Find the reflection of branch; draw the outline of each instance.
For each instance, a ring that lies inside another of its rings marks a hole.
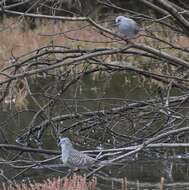
[[[108,161],[108,163],[101,166],[91,172],[86,176],[89,177],[104,167],[114,162],[116,162],[124,158],[132,155],[144,149],[145,148],[147,148],[149,144],[153,142],[168,136],[170,135],[174,135],[179,133],[184,132],[186,133],[189,132],[189,127],[183,127],[183,128],[172,130],[169,131],[156,136],[148,139],[149,140],[143,141],[145,142],[141,144],[136,146],[136,149],[132,150],[131,151],[121,155]]]
[[[141,182],[128,180],[126,181],[129,187],[133,187],[135,190],[135,186],[137,190],[138,186],[139,187],[146,189],[152,189],[150,188],[157,189],[155,188],[159,189],[161,183],[157,183],[149,182],[151,183],[145,182]],[[107,177],[102,175],[96,174],[94,175],[97,176],[99,178],[108,182],[110,182],[114,181],[114,182],[123,184],[123,180],[124,180],[123,178],[113,177],[107,176]],[[186,189],[189,185],[189,183],[187,180],[186,182],[182,182],[168,183],[164,183],[164,187],[170,187],[177,188],[181,187],[182,188],[186,187]]]
[[[74,113],[61,115],[54,117],[53,117],[50,119],[54,122],[58,122],[70,119],[77,118],[89,117],[94,116],[96,115],[101,116],[109,114],[118,114],[126,111],[131,110],[135,108],[141,108],[150,105],[148,106],[155,104],[157,107],[157,100],[153,99],[152,100],[146,101],[147,102],[141,101],[142,102],[133,103],[123,106],[115,108],[104,110],[92,111],[92,112]],[[188,95],[184,95],[186,96],[180,96],[170,97],[169,99],[170,103],[173,103],[185,101],[188,97]],[[41,129],[40,128],[49,124],[49,120],[45,120],[40,124],[35,126],[36,130],[37,128]]]

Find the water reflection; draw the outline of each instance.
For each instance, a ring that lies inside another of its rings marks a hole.
[[[140,101],[150,99],[156,96],[157,85],[148,85],[148,81],[142,81],[140,77],[131,76],[127,73],[122,74],[118,73],[107,75],[101,73],[98,75],[84,77],[80,82],[76,84],[60,97],[58,102],[53,109],[54,116],[65,113],[76,112],[94,111],[94,110],[111,108],[114,105],[120,106],[130,100]],[[122,179],[127,176],[128,184],[131,188],[136,189],[138,184],[139,189],[158,189],[161,176],[165,177],[165,181],[169,183],[187,181],[189,181],[188,166],[188,159],[182,160],[177,156],[176,159],[158,158],[158,151],[152,151],[146,155],[146,159],[144,159],[145,151],[136,157],[129,157],[124,164],[105,168],[102,173],[98,173],[98,184],[100,189],[115,189],[121,186]],[[87,131],[88,125],[79,125],[71,130],[65,130],[78,120],[76,119],[64,121],[57,124],[63,136],[69,136],[75,143],[77,148],[82,150],[91,149],[95,149],[101,145],[105,148],[112,148],[112,146],[122,146],[127,144],[126,139],[131,139],[135,142],[139,142],[143,140],[143,134],[145,137],[145,131],[141,136],[137,136],[138,128],[148,123],[149,116],[138,119],[135,115],[145,114],[143,112],[139,113],[132,112],[126,116],[121,124],[116,119],[106,118],[111,120],[110,124],[118,127],[113,131],[120,135],[119,142],[112,138],[109,130],[105,127],[97,124],[98,128],[98,133],[95,129]],[[14,144],[16,139],[24,134],[25,129],[32,120],[35,113],[36,105],[29,99],[28,109],[21,112],[15,112],[12,108],[10,111],[9,105],[5,105],[3,109],[5,111],[0,113],[1,129],[3,132],[0,131],[0,143],[5,143],[8,141]],[[46,99],[38,93],[35,97],[44,105],[48,99],[48,92],[58,92],[58,83],[56,86],[56,81],[41,78],[38,82],[31,81],[32,90],[34,94],[42,90],[46,91]],[[17,179],[30,178],[39,180],[50,176],[63,175],[55,171],[44,168],[37,168],[21,174]],[[52,131],[49,127],[41,138],[42,140],[40,146],[43,148],[58,150],[57,143],[52,135]],[[1,168],[6,170],[6,176],[16,176],[18,171],[1,164]],[[35,121],[35,125],[39,124],[44,121],[44,117],[38,117]],[[6,151],[1,150],[1,158],[10,157],[12,155],[7,155]],[[33,160],[44,158],[44,156],[38,156],[31,154]],[[61,164],[60,160],[58,159],[51,164]],[[154,125],[156,128],[161,122],[161,118]],[[30,145],[36,146],[36,144],[31,140]],[[23,144],[27,141],[23,139],[19,142]],[[62,172],[66,174],[67,170],[63,169]],[[186,189],[181,187],[179,189]],[[177,93],[173,91],[172,93]]]

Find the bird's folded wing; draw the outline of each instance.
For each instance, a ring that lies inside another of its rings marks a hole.
[[[70,152],[70,158],[68,160],[68,164],[72,165],[74,167],[80,167],[80,168],[84,167],[88,167],[92,165],[96,162],[96,159],[93,158],[88,156],[88,155],[82,153],[76,150],[74,150]]]

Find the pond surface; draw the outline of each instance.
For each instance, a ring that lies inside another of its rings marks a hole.
[[[67,91],[60,99],[53,109],[53,116],[60,114],[64,114],[76,111],[81,112],[91,111],[110,108],[114,106],[120,106],[126,102],[134,102],[148,100],[157,97],[158,84],[148,82],[143,78],[134,76],[128,73],[116,73],[108,75],[101,73],[97,75],[85,77]],[[143,152],[128,158],[121,165],[108,167],[104,168],[101,172],[97,174],[98,180],[97,186],[102,190],[117,189],[121,189],[121,182],[123,178],[127,178],[129,189],[158,189],[161,177],[165,177],[165,182],[173,185],[166,189],[176,189],[185,190],[186,186],[182,187],[181,182],[189,182],[189,157],[178,159],[176,150],[169,151],[157,149],[152,151],[148,149]],[[26,130],[25,129],[31,121],[37,108],[31,99],[27,99],[27,108],[19,112],[14,111],[14,106],[10,104],[6,104],[2,105],[0,115],[1,128],[0,139],[0,143],[4,143],[8,142],[15,144],[17,138],[23,135]],[[100,148],[111,148],[116,147],[116,142],[119,147],[130,142],[121,140],[114,142],[108,131],[100,127],[100,134],[96,129],[88,131],[79,126],[78,128],[66,131],[61,133],[62,136],[70,137],[76,147],[81,150],[92,150]],[[27,178],[38,180],[54,176],[63,175],[67,173],[66,169],[60,169],[64,174],[47,169],[35,169],[26,171],[19,175],[17,171],[23,171],[22,169],[18,170],[1,164],[0,168],[4,170],[6,176],[10,178],[18,175],[15,180],[29,179]],[[37,80],[31,80],[30,84],[33,94],[46,91],[47,96],[51,92],[56,94],[59,83],[53,79],[46,79],[42,78]],[[125,136],[132,133],[127,128],[131,128],[131,123],[128,124],[129,119],[133,119],[136,129],[141,126],[149,122],[149,117],[136,119],[131,116],[136,116],[140,113],[130,112],[125,119],[125,121],[117,127],[116,131]],[[57,142],[52,134],[52,130],[48,129],[43,135],[41,139],[42,144],[40,146],[47,149],[58,150]],[[73,119],[71,120],[58,122],[58,131],[64,129],[70,126],[78,120]],[[7,159],[13,159],[13,153],[1,149],[0,157]],[[34,95],[41,104],[45,104],[46,100],[39,94]],[[38,156],[31,154],[29,159],[43,159],[42,156]],[[44,118],[40,117],[35,121],[35,125],[42,122]],[[171,94],[177,94],[177,90],[173,90]],[[114,120],[108,124],[115,125]],[[162,123],[159,120],[155,125]],[[36,147],[35,143],[33,142],[32,146]],[[58,159],[54,164],[61,161]],[[23,159],[24,155],[20,158]]]

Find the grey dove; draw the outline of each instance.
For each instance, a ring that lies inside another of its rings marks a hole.
[[[64,164],[66,166],[70,168],[72,168],[85,169],[90,167],[94,165],[99,163],[100,161],[85,154],[75,149],[74,148],[69,138],[61,138],[59,142],[59,144],[61,147],[62,157],[61,157]]]
[[[137,33],[138,35],[139,29],[139,28],[136,22],[132,19],[122,16],[117,16],[115,22],[116,20],[116,24],[118,27],[119,31],[123,37],[127,37],[129,38],[134,37]]]

